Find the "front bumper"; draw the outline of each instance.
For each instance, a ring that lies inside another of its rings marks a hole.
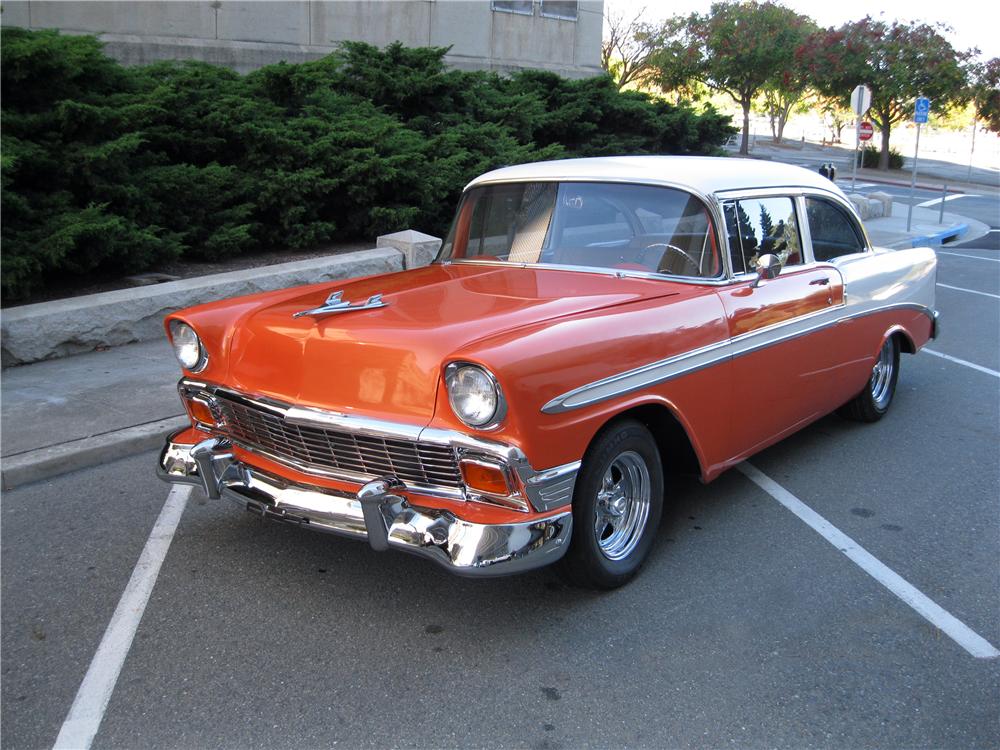
[[[572,529],[572,514],[567,510],[539,520],[500,524],[479,524],[460,519],[448,510],[415,506],[405,497],[406,487],[392,476],[371,481],[354,494],[317,486],[296,483],[236,460],[226,439],[211,438],[192,445],[173,441],[181,431],[168,437],[157,466],[157,473],[164,481],[199,485],[210,498],[224,497],[266,517],[358,539],[367,539],[374,550],[398,549],[425,557],[463,576],[494,576],[514,574],[553,563],[566,552]]]

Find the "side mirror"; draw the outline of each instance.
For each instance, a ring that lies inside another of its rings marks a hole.
[[[770,254],[764,254],[758,258],[755,268],[758,277],[751,283],[750,288],[756,288],[762,280],[769,280],[777,277],[780,273],[782,266],[780,259],[776,255]]]

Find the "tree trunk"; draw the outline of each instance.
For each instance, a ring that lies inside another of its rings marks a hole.
[[[778,117],[778,122],[777,135],[775,139],[777,143],[781,143],[783,136],[783,132],[790,116],[790,111],[794,103],[789,103],[788,105],[779,110]]]
[[[878,169],[884,171],[888,171],[889,167],[889,147],[891,126],[890,121],[890,113],[886,111],[882,113],[883,125],[881,131],[881,152],[880,152]]]
[[[741,155],[749,155],[749,118],[751,103],[748,99],[744,99],[741,103],[743,111],[743,133],[740,150]]]

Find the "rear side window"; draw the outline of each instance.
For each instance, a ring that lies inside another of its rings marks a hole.
[[[866,248],[860,231],[851,217],[843,209],[831,202],[820,198],[806,198],[806,211],[812,242],[815,261],[828,261],[841,256],[856,253],[865,252]]]
[[[753,273],[760,256],[767,254],[777,255],[783,267],[802,264],[801,244],[793,200],[789,197],[757,198],[727,202],[723,205],[734,275]]]

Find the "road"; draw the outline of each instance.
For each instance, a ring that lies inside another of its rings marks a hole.
[[[1000,744],[1000,659],[976,658],[737,469],[708,485],[675,480],[654,554],[638,578],[621,590],[601,595],[565,587],[550,570],[508,579],[473,581],[456,578],[414,558],[263,521],[194,492],[187,501],[171,539],[159,518],[170,489],[153,476],[154,455],[148,453],[7,492],[2,505],[2,745],[7,748],[50,748],[58,737],[79,737],[69,717],[75,700],[96,707],[94,748],[486,747],[555,749],[592,747],[995,748]],[[944,334],[923,353],[904,357],[896,399],[887,418],[861,426],[830,415],[749,462],[990,645],[1000,647],[1000,499],[1000,378],[1000,254],[993,243],[942,250],[938,282]],[[128,598],[115,627],[108,627],[133,574],[155,583],[143,614]],[[148,542],[166,555],[157,574],[140,555]],[[94,672],[111,672],[107,707]],[[134,635],[117,627],[141,617]]]

